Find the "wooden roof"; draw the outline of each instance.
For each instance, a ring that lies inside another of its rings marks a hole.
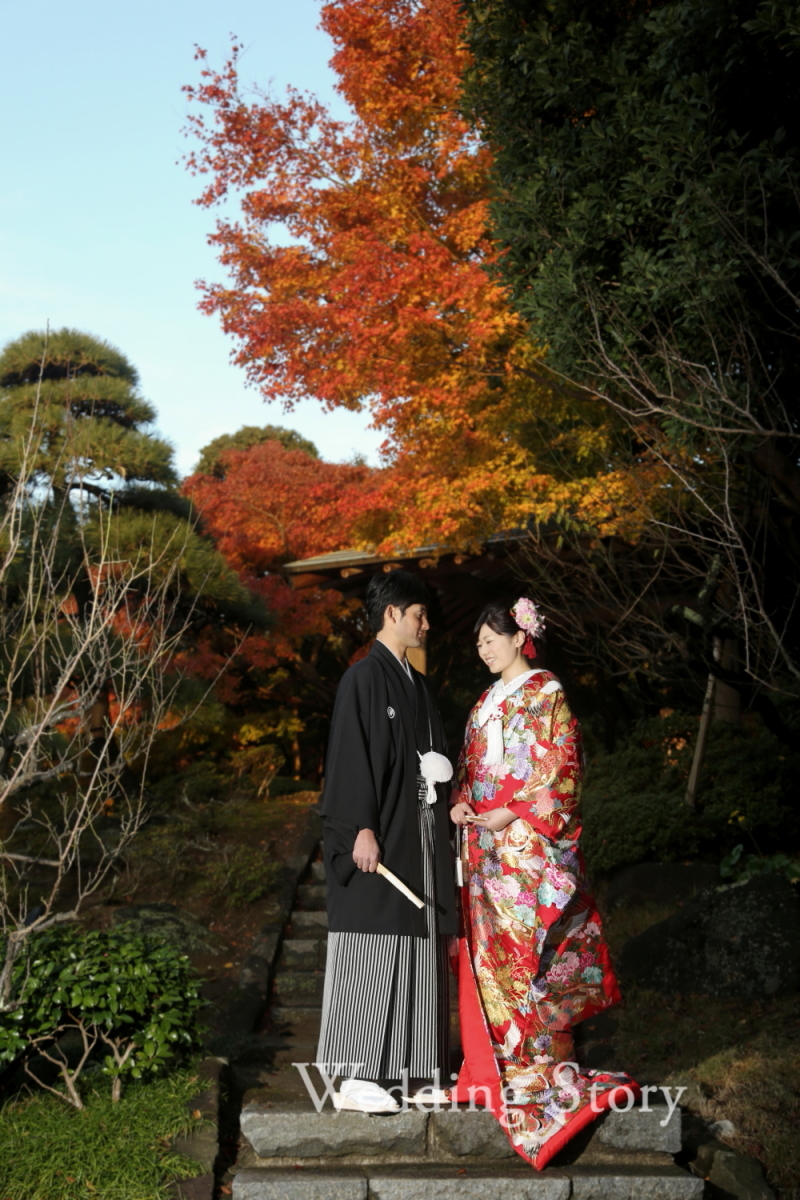
[[[402,567],[423,577],[433,596],[436,622],[457,633],[470,633],[477,615],[486,603],[515,588],[514,552],[524,534],[522,530],[493,536],[480,551],[472,554],[456,552],[445,546],[432,545],[398,553],[391,557],[377,555],[368,551],[345,550],[288,563],[281,568],[295,589],[310,587],[333,587],[349,597],[362,596],[373,574]]]

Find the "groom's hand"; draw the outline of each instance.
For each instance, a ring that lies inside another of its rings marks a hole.
[[[366,872],[374,873],[380,861],[380,849],[372,829],[363,829],[358,833],[353,850],[353,860],[359,869]]]

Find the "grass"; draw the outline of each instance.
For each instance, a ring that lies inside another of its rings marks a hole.
[[[721,999],[705,995],[668,995],[628,986],[623,1004],[615,1013],[619,1025],[613,1036],[620,1066],[640,1082],[687,1087],[680,1103],[707,1121],[731,1120],[737,1134],[721,1139],[732,1148],[760,1159],[772,1187],[789,1190],[800,1187],[800,1094],[797,1083],[800,1076],[800,996],[758,1000]],[[605,931],[613,954],[628,939],[671,914],[674,908],[642,905],[613,911],[605,921]]]
[[[203,1168],[169,1150],[173,1137],[198,1125],[201,1121],[191,1116],[186,1105],[199,1090],[198,1077],[186,1068],[162,1079],[129,1085],[118,1104],[111,1104],[108,1087],[98,1087],[84,1095],[86,1106],[82,1111],[72,1109],[55,1097],[39,1094],[7,1102],[0,1112],[0,1200],[142,1200],[167,1200],[169,1181],[199,1174]]]
[[[688,1087],[680,1103],[708,1121],[731,1120],[737,1134],[722,1139],[732,1148],[759,1158],[773,1187],[788,1189],[800,1187],[800,1095],[796,1084],[800,1074],[800,997],[790,997],[757,1002],[726,1000],[703,995],[670,996],[632,988],[627,990],[615,1039],[622,1066],[640,1081]]]

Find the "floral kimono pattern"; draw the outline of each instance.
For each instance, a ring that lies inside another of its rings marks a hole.
[[[573,1136],[611,1103],[626,1102],[619,1089],[638,1095],[638,1088],[626,1075],[576,1070],[571,1026],[620,1000],[599,917],[588,888],[579,843],[582,754],[580,729],[557,678],[542,670],[528,677],[500,703],[504,749],[502,762],[486,763],[487,734],[478,717],[487,692],[471,712],[457,774],[458,800],[467,800],[478,814],[506,806],[518,817],[500,832],[467,825],[463,896],[464,930],[459,947],[459,1002],[465,1059],[456,1086],[456,1099],[487,1104],[500,1119],[515,1150],[539,1169]]]

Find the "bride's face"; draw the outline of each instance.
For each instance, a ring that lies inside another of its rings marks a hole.
[[[498,633],[491,629],[487,623],[480,627],[477,642],[477,647],[479,655],[492,673],[500,674],[514,663],[520,652],[520,644],[523,639],[522,635],[518,634],[512,637]]]

